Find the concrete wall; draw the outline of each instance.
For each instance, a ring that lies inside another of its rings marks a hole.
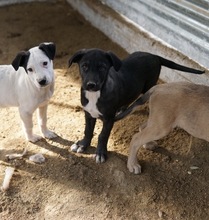
[[[137,24],[177,49],[177,50],[190,57],[207,68],[209,69],[209,64],[208,60],[209,54],[209,0],[203,1],[180,0],[133,0],[129,1],[123,0],[118,0],[114,1],[110,0],[101,0],[106,4],[112,8],[119,13],[124,15],[128,18],[133,21]]]

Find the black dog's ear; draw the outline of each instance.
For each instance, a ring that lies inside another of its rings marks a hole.
[[[12,63],[13,68],[17,71],[20,66],[24,67],[24,68],[27,73],[27,64],[30,54],[30,52],[28,51],[22,51],[18,53]]]
[[[39,49],[41,49],[47,56],[50,60],[53,60],[55,56],[56,51],[56,47],[54,43],[52,42],[48,43],[42,43],[39,45]]]
[[[86,52],[88,50],[85,49],[83,49],[78,51],[69,59],[68,63],[68,67],[69,67],[73,64],[71,63],[78,63]]]
[[[107,55],[108,57],[112,64],[112,65],[117,72],[120,68],[122,64],[122,62],[113,52],[109,51],[108,50]]]

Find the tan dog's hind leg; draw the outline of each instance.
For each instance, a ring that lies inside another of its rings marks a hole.
[[[156,149],[158,145],[156,141],[153,141],[149,142],[145,144],[143,144],[143,147],[148,150],[152,150]],[[139,129],[139,133],[140,132],[147,126],[147,122],[143,124],[142,124]]]
[[[141,146],[141,136],[142,132],[139,132],[135,134],[132,138],[130,145],[129,154],[128,158],[127,167],[130,170],[128,171],[135,173],[133,174],[137,174],[141,173],[141,167],[138,163],[137,158],[137,153],[139,149]]]
[[[130,150],[128,159],[127,166],[130,172],[134,172],[132,173],[137,174],[141,173],[141,167],[138,163],[137,158],[137,153],[139,148],[143,145],[148,143],[152,143],[155,140],[157,140],[163,137],[169,133],[172,129],[172,123],[169,122],[171,121],[166,121],[166,119],[165,117],[163,121],[161,117],[161,122],[152,119],[151,121],[149,118],[147,126],[140,132],[136,133],[133,137],[130,144]]]

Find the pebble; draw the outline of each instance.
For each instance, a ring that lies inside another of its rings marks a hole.
[[[39,154],[35,154],[29,157],[29,160],[34,162],[35,163],[44,163],[45,162],[45,158],[42,154],[38,153]]]
[[[162,218],[163,216],[163,212],[160,210],[159,209],[158,214],[159,218]]]
[[[200,168],[196,166],[195,166],[191,166],[190,169],[192,170],[196,170]]]

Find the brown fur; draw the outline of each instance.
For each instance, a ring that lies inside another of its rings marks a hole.
[[[204,140],[209,141],[209,130],[208,126],[209,110],[209,87],[202,85],[197,85],[192,83],[180,82],[175,83],[169,83],[155,86],[148,91],[145,95],[140,98],[141,102],[140,104],[142,104],[149,100],[149,106],[150,112],[149,117],[147,122],[139,132],[134,135],[131,141],[130,146],[130,154],[129,154],[127,166],[130,172],[137,174],[141,173],[141,167],[138,163],[137,158],[137,152],[140,146],[144,145],[146,146],[153,145],[153,141],[157,140],[164,137],[176,127],[179,127],[183,129],[193,136]]]

